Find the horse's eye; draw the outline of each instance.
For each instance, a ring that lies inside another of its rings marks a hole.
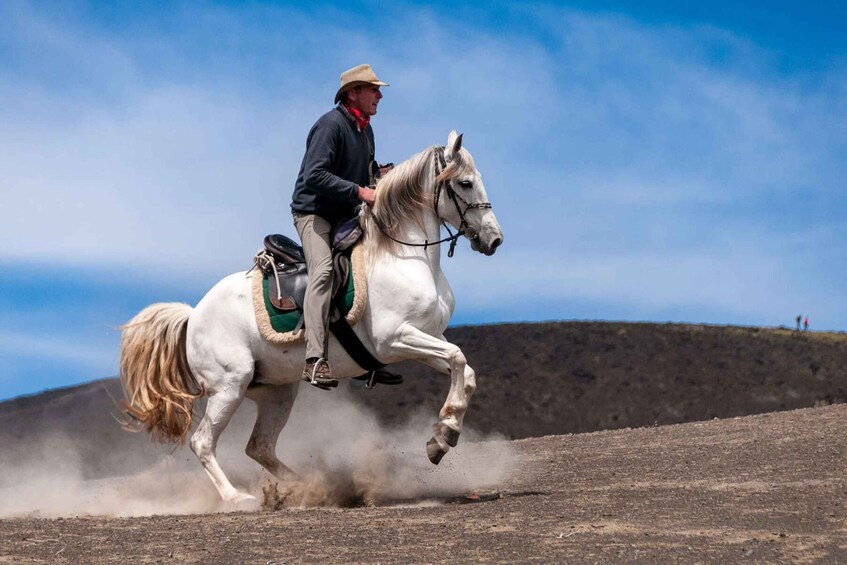
[[[469,189],[473,186],[471,181],[467,180],[463,180],[459,182],[460,186],[465,189]]]

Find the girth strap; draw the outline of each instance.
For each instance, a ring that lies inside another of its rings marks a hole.
[[[328,328],[351,358],[365,371],[372,371],[386,366],[372,356],[353,330],[342,313],[343,294],[334,292],[332,310],[337,320],[329,322]],[[352,267],[352,261],[341,255],[335,255],[334,260],[333,271],[337,273],[344,273],[343,281],[347,279],[346,274]],[[328,353],[326,345],[324,353]]]
[[[373,371],[387,366],[374,358],[360,340],[346,320],[344,316],[339,316],[337,320],[330,322],[329,329],[335,336],[344,349],[356,363],[366,371]]]

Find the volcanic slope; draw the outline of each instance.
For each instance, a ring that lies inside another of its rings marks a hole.
[[[465,420],[476,429],[516,438],[666,424],[749,415],[847,401],[847,334],[793,331],[773,328],[672,324],[589,322],[553,322],[456,327],[448,330],[446,338],[461,347],[477,374],[478,386]],[[409,406],[421,405],[426,411],[437,411],[446,397],[450,382],[417,363],[403,363],[396,368],[410,377],[404,386],[371,390],[354,389],[356,396],[390,422],[401,418]]]

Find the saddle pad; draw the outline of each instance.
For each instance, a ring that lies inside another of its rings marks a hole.
[[[298,310],[285,311],[277,309],[272,303],[270,299],[268,277],[263,274],[262,279],[263,297],[265,306],[272,328],[277,332],[291,332],[297,325],[301,317],[302,313]],[[352,308],[355,294],[355,285],[352,270],[351,270],[344,288],[338,291],[343,296],[333,299],[334,303],[339,306],[342,314],[346,316]]]
[[[284,312],[274,308],[269,299],[267,278],[258,270],[253,270],[248,275],[252,279],[252,298],[259,331],[263,338],[273,343],[280,344],[295,344],[304,340],[304,330],[293,331],[302,315],[299,311]],[[364,261],[364,253],[361,245],[357,244],[352,250],[350,275],[345,289],[341,291],[345,295],[342,303],[346,321],[351,326],[357,322],[365,310],[367,293],[367,282]]]

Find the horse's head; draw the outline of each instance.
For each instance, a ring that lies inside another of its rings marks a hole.
[[[455,130],[450,132],[444,154],[446,165],[437,180],[443,183],[438,203],[438,215],[457,229],[463,231],[466,237],[470,240],[472,249],[490,256],[494,253],[503,240],[502,231],[489,202],[481,176],[470,153],[462,147],[462,135],[457,135]]]

